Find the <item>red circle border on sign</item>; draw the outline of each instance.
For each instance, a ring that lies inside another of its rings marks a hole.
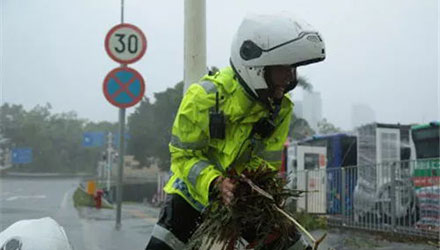
[[[105,40],[105,49],[107,53],[113,60],[122,64],[128,64],[133,63],[137,61],[145,54],[147,47],[147,40],[143,32],[136,26],[131,24],[125,23],[123,24],[119,24],[110,29],[110,30],[107,34]],[[122,60],[113,55],[110,50],[109,45],[109,41],[112,34],[118,29],[123,27],[130,28],[134,30],[138,33],[140,34],[143,46],[143,48],[139,54],[139,55],[134,58],[130,60]]]
[[[127,67],[117,67],[109,72],[106,76],[103,83],[103,92],[106,99],[113,105],[120,108],[127,108],[135,105],[140,101],[141,101],[144,96],[145,92],[145,82],[141,74],[135,70],[131,68]],[[141,86],[140,95],[135,98],[134,98],[132,102],[123,104],[119,103],[116,102],[110,95],[108,91],[108,84],[107,84],[112,76],[115,76],[115,73],[120,71],[122,70],[127,71],[133,73],[136,78],[140,81]]]

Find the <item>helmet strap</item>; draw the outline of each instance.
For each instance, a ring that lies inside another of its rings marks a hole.
[[[290,82],[287,86],[284,92],[287,93],[292,90],[297,86],[298,82],[298,81],[296,78],[295,80]]]

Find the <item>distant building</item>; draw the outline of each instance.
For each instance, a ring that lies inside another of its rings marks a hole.
[[[356,105],[352,105],[351,112],[352,128],[357,128],[363,125],[371,123],[375,121],[375,113],[374,111],[369,105],[365,104],[354,104]]]
[[[300,118],[304,118],[303,111],[303,102],[301,101],[296,101],[295,99],[294,103],[294,107],[293,111],[296,117]]]
[[[303,117],[309,124],[312,129],[316,131],[318,130],[318,122],[322,120],[322,103],[321,96],[319,92],[311,92],[305,91],[303,97],[303,105],[302,107]]]

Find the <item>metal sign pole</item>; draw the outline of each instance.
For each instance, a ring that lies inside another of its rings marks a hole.
[[[121,0],[121,24],[125,23],[124,22],[124,0]]]
[[[119,160],[118,169],[117,186],[116,203],[117,201],[116,220],[116,230],[119,230],[121,227],[121,220],[122,198],[122,184],[123,180],[124,146],[124,138],[125,116],[125,108],[120,108],[119,111]],[[121,0],[121,24],[125,23],[124,22],[124,0]],[[122,68],[125,65],[121,65]]]
[[[117,189],[117,194],[116,198],[117,202],[116,224],[116,228],[118,231],[121,227],[121,218],[122,196],[122,188],[123,180],[124,146],[124,142],[125,112],[125,108],[120,108],[119,111],[119,164],[118,168]]]
[[[131,24],[124,24],[124,0],[121,0],[121,23],[113,27],[107,34],[105,40],[105,48],[108,55],[114,60],[120,64],[120,67],[114,69],[108,73],[104,80],[103,87],[103,92],[106,99],[113,105],[119,108],[119,161],[116,182],[116,230],[121,229],[121,214],[123,195],[123,175],[125,143],[125,109],[135,105],[142,100],[145,90],[145,82],[141,74],[126,65],[141,59],[147,48],[147,39],[141,30],[137,27]],[[115,92],[109,90],[116,88],[120,89]],[[129,86],[134,86],[132,91],[128,89]],[[127,83],[125,79],[131,79]],[[124,41],[123,37],[127,37]],[[126,95],[122,95],[125,91]]]

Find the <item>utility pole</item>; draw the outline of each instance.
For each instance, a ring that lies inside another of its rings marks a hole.
[[[206,62],[206,4],[205,0],[185,0],[184,3],[184,93],[185,93],[190,84],[198,81],[205,74],[207,69]]]

